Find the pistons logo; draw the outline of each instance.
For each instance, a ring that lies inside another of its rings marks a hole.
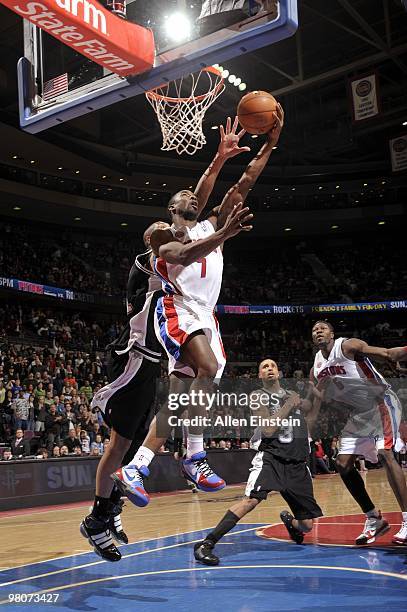
[[[368,96],[371,92],[372,90],[372,86],[369,80],[364,80],[360,82],[359,82],[357,86],[356,87],[356,92],[359,97],[364,97]]]
[[[329,366],[323,369],[318,375],[318,379],[320,380],[320,379],[333,376],[346,375],[346,371],[344,367],[339,365],[332,365],[334,366]]]

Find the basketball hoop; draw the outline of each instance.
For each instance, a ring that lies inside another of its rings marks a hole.
[[[221,72],[217,69],[211,66],[202,69],[197,76],[192,74],[146,92],[146,97],[156,113],[162,131],[163,139],[161,150],[166,151],[176,150],[179,155],[185,153],[192,155],[206,144],[206,140],[202,127],[203,119],[207,110],[221,94],[225,87]],[[188,97],[181,97],[183,87],[191,92]],[[198,93],[205,89],[206,93]]]

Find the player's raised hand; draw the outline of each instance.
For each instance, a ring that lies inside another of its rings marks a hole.
[[[243,208],[242,202],[236,204],[228,216],[223,226],[222,230],[225,235],[225,240],[234,236],[238,234],[242,231],[250,231],[253,226],[251,225],[247,225],[253,218],[253,214],[250,213],[249,207]]]
[[[277,104],[277,110],[273,114],[276,120],[276,121],[273,127],[267,135],[267,137],[271,145],[274,146],[278,143],[280,136],[284,123],[284,111],[280,103]]]
[[[232,158],[241,153],[250,151],[250,147],[239,147],[239,141],[245,133],[244,128],[237,133],[238,119],[236,116],[232,126],[231,118],[228,116],[225,129],[222,124],[220,127],[220,138],[221,138],[218,149],[218,154],[222,157],[226,159]]]

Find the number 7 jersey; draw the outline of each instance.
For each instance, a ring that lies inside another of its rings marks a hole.
[[[223,268],[223,257],[221,248],[217,247],[214,251],[202,259],[187,266],[183,266],[179,264],[170,264],[160,257],[154,259],[154,267],[155,271],[162,281],[163,290],[169,295],[176,297],[176,302],[194,302],[204,310],[213,311],[218,300],[222,282]],[[171,230],[180,241],[185,243],[206,238],[215,233],[215,229],[209,220],[199,222],[192,228],[185,227],[178,230],[172,226]]]

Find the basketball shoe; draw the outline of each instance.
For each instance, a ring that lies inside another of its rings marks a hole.
[[[82,522],[80,526],[80,532],[89,542],[94,549],[95,552],[106,561],[115,562],[121,560],[121,554],[114,543],[109,526],[110,516],[107,519],[97,518],[90,514]]]
[[[285,510],[280,513],[280,517],[287,530],[289,535],[292,540],[298,544],[302,544],[304,539],[304,533],[298,529],[293,526],[292,522],[294,518],[291,513]]]
[[[403,521],[400,529],[392,538],[392,543],[399,544],[407,544],[407,521]]]
[[[225,481],[215,474],[207,462],[205,450],[192,455],[189,459],[184,459],[182,462],[182,471],[185,478],[195,484],[198,489],[208,492],[214,492],[223,489],[226,485]]]
[[[364,528],[361,534],[356,538],[355,543],[357,545],[363,545],[372,543],[379,537],[383,535],[389,531],[390,527],[387,521],[383,519],[380,510],[378,517],[368,517],[365,522]]]
[[[111,476],[121,493],[126,496],[135,505],[139,507],[145,507],[149,502],[150,498],[144,487],[144,478],[149,477],[149,469],[145,466],[141,466],[138,468],[133,465],[128,465],[120,468],[115,472]]]
[[[215,566],[219,564],[219,559],[212,551],[214,547],[213,541],[205,540],[194,545],[194,555],[195,559],[201,563],[206,565]]]

